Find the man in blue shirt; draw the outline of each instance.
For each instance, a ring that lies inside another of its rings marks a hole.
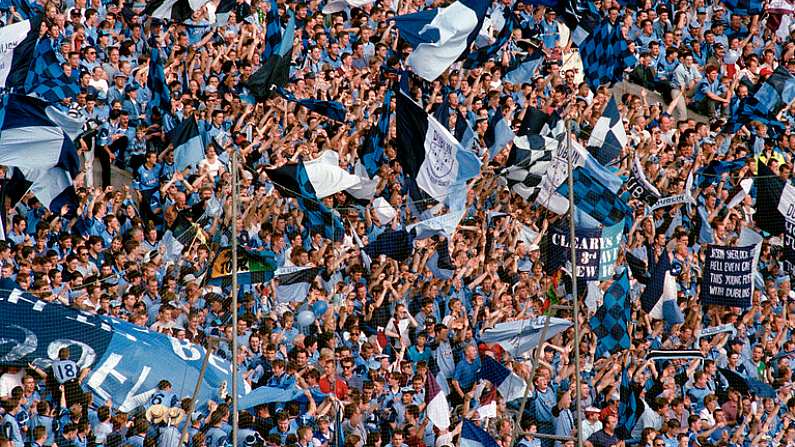
[[[710,117],[716,116],[721,106],[730,102],[730,99],[724,97],[724,93],[723,88],[718,77],[718,67],[711,65],[706,67],[706,74],[697,85],[695,94],[693,98],[694,105],[694,109]]]
[[[473,345],[467,345],[464,351],[464,357],[461,361],[457,363],[452,379],[452,386],[457,394],[451,395],[451,398],[456,398],[456,400],[463,400],[464,396],[471,390],[475,383],[481,366],[480,360],[477,354],[477,348]]]
[[[150,204],[152,195],[159,190],[160,184],[160,167],[157,163],[157,154],[154,152],[148,152],[144,164],[138,168],[135,179],[132,184],[133,189],[137,190],[139,194],[139,204],[141,202],[142,212],[146,218],[154,219],[158,217],[153,214]]]

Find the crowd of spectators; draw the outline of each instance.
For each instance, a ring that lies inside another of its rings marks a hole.
[[[5,203],[7,236],[0,244],[1,275],[37,297],[89,312],[114,316],[168,335],[204,345],[211,336],[231,336],[232,312],[238,312],[239,351],[236,360],[248,385],[315,390],[329,397],[307,392],[307,403],[266,404],[240,414],[240,445],[324,447],[336,444],[335,419],[341,411],[344,447],[453,447],[465,417],[487,430],[500,447],[574,444],[537,437],[536,432],[571,437],[577,433],[574,364],[581,364],[582,436],[593,447],[624,445],[617,437],[620,374],[627,368],[647,405],[631,436],[641,446],[795,446],[795,394],[792,386],[795,315],[795,294],[783,265],[782,235],[764,233],[751,307],[700,306],[699,290],[706,244],[734,245],[743,228],[756,229],[754,192],[730,210],[726,199],[741,179],[755,176],[758,162],[790,182],[794,144],[795,102],[780,111],[778,132],[757,121],[729,134],[724,127],[760,83],[781,65],[795,74],[795,23],[787,16],[733,14],[721,3],[646,0],[624,6],[612,0],[587,0],[598,13],[617,19],[638,61],[625,75],[641,92],[620,94],[605,86],[593,91],[583,82],[576,52],[554,10],[522,0],[496,0],[483,39],[493,39],[505,21],[503,12],[511,7],[519,25],[498,55],[478,68],[464,69],[457,63],[435,82],[412,81],[411,95],[430,113],[444,104],[470,122],[482,149],[490,117],[499,109],[515,127],[532,107],[573,121],[576,137],[585,142],[612,94],[616,94],[629,141],[615,170],[625,176],[634,155],[662,196],[690,192],[697,205],[678,204],[649,213],[635,200],[636,219],[621,248],[652,265],[665,250],[673,254],[683,324],[671,326],[644,313],[637,299],[643,288],[632,279],[631,348],[595,359],[596,339],[587,322],[595,307],[582,305],[580,358],[575,358],[573,327],[540,346],[539,366],[532,372],[532,352],[515,358],[497,346],[479,343],[483,331],[497,323],[543,316],[552,295],[564,305],[573,302],[566,281],[545,273],[538,242],[549,225],[562,218],[508,190],[500,176],[510,148],[485,161],[467,196],[466,214],[448,244],[455,270],[451,279],[433,277],[427,264],[439,241],[419,240],[406,263],[379,256],[366,268],[352,232],[368,244],[388,228],[403,228],[417,219],[407,204],[407,184],[396,155],[393,112],[376,192],[398,211],[392,222],[383,223],[374,209],[340,193],[324,200],[345,222],[345,239],[333,242],[309,231],[295,199],[280,196],[264,169],[312,159],[325,149],[338,152],[341,167],[352,171],[370,129],[384,112],[382,103],[411,49],[402,42],[390,17],[442,5],[441,1],[378,2],[323,15],[324,1],[236,1],[228,13],[214,0],[181,24],[143,15],[144,3],[118,0],[56,0],[43,3],[42,38],[56,41],[65,73],[79,72],[81,93],[64,102],[96,125],[96,131],[78,141],[87,173],[75,182],[78,213],[47,209],[30,193],[18,203]],[[178,446],[188,404],[165,380],[158,399],[126,414],[109,402],[99,407],[81,388],[90,369],[54,382],[53,372],[7,365],[0,376],[3,432],[0,446]],[[279,266],[322,266],[305,301],[276,306],[274,283],[243,285],[238,309],[231,309],[229,293],[201,281],[218,250],[229,245],[232,204],[239,205],[239,241],[246,249],[274,251]],[[290,10],[296,22],[289,89],[298,97],[340,101],[348,111],[345,123],[334,122],[277,97],[254,105],[245,81],[261,66],[268,11],[276,3],[284,25]],[[521,399],[506,403],[491,384],[479,386],[481,356],[492,356],[532,384],[525,412],[519,417]],[[190,447],[230,445],[230,406],[221,396],[189,426]],[[206,156],[194,170],[176,172],[168,131],[184,119],[197,119]],[[150,48],[160,48],[171,95],[171,110],[147,110]],[[453,423],[449,430],[436,429],[424,414],[428,371],[447,392]],[[538,72],[518,85],[505,82],[501,76],[533,45],[546,57]],[[714,161],[744,158],[748,164],[686,190],[687,175]],[[177,261],[165,261],[164,233],[185,227],[185,221],[201,227]],[[776,397],[762,397],[731,386],[718,367],[772,385]],[[706,360],[644,360],[649,349],[698,349]],[[232,202],[230,154],[241,159],[239,202]],[[13,2],[0,2],[0,23],[9,24],[23,19]],[[321,300],[329,306],[305,327],[295,317]],[[701,329],[729,324],[733,330],[700,338]],[[587,292],[598,297],[611,283],[606,280]],[[497,411],[482,418],[484,404],[494,399]],[[534,242],[520,238],[524,227],[540,235]],[[222,342],[218,353],[232,361],[230,343]],[[555,316],[572,319],[571,311],[563,309]],[[93,182],[95,164],[103,174]],[[616,271],[627,269],[621,256]]]

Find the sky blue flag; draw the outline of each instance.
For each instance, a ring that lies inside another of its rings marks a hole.
[[[504,349],[510,353],[515,357],[520,356],[528,352],[540,344],[541,340],[541,335],[546,317],[539,317],[532,320],[519,320],[496,324],[494,327],[486,330],[480,340],[485,343],[497,343]],[[544,341],[548,340],[573,325],[570,320],[560,318],[550,317],[550,324]]]
[[[203,159],[205,155],[203,142],[195,119],[191,117],[182,120],[177,125],[169,134],[173,147],[175,158],[175,167],[179,172],[191,167],[197,167],[199,162]]]
[[[430,116],[413,100],[401,92],[397,97],[396,123],[397,127],[397,158],[408,178],[416,182],[416,186],[434,201],[441,202],[450,194],[453,185],[470,179],[480,174],[480,159],[470,150],[464,149],[446,127]],[[417,194],[412,194],[414,200],[422,200]]]
[[[630,287],[628,272],[626,268],[619,277],[610,286],[605,293],[603,303],[590,320],[591,329],[597,337],[596,358],[602,357],[606,352],[611,354],[623,349],[629,349],[631,342],[628,330],[628,324],[631,318],[631,309],[629,293]]]
[[[303,391],[297,388],[285,389],[267,386],[263,386],[254,389],[249,393],[243,396],[239,399],[238,406],[240,410],[246,410],[262,404],[279,403],[283,403],[292,401],[303,395]]]
[[[35,15],[28,19],[0,28],[0,42],[5,43],[0,50],[0,88],[9,91],[22,88],[24,84],[34,58],[35,49],[38,40],[41,21],[41,15]]]
[[[481,368],[478,374],[478,378],[488,380],[495,386],[506,401],[509,402],[523,397],[526,386],[524,380],[497,361],[487,355],[482,357],[481,364]]]
[[[463,207],[451,211],[445,214],[427,219],[421,221],[407,226],[406,230],[410,232],[414,238],[419,240],[429,238],[436,235],[447,238],[452,237],[454,231],[466,212]]]
[[[498,445],[494,439],[485,431],[467,419],[464,419],[461,432],[460,447],[498,447]]]
[[[585,167],[580,167],[575,169],[572,175],[574,183],[574,200],[575,206],[591,216],[598,222],[605,226],[611,226],[623,221],[627,228],[631,227],[633,214],[631,208],[605,185]],[[568,197],[568,182],[563,182],[557,192],[564,197]]]
[[[542,51],[535,51],[514,66],[509,68],[507,72],[503,76],[504,81],[512,84],[519,85],[526,82],[531,82],[534,75],[545,59]]]
[[[510,126],[510,123],[503,117],[502,107],[498,107],[491,119],[490,119],[488,128],[484,136],[484,143],[488,146],[489,154],[489,162],[506,146],[513,141],[516,136]]]
[[[27,94],[35,96],[50,102],[59,102],[66,98],[76,99],[80,91],[78,80],[78,71],[73,69],[70,77],[66,75],[62,66],[66,61],[59,58],[53,46],[52,39],[47,38],[39,41],[36,50],[33,63],[25,81],[24,89]]]
[[[391,114],[391,101],[394,96],[394,90],[388,89],[385,94],[377,124],[371,127],[365,138],[364,142],[360,147],[359,156],[366,170],[369,177],[372,178],[376,175],[383,161],[384,155],[384,144],[388,133]]]
[[[59,213],[64,206],[68,206],[71,211],[76,210],[77,200],[71,177],[68,171],[59,167],[53,167],[48,169],[27,169],[13,168],[13,175],[5,186],[8,190],[6,196],[12,198],[11,202],[15,204],[28,192],[32,193],[50,212]]]
[[[344,122],[347,113],[345,107],[339,101],[327,101],[310,98],[303,99],[299,99],[291,92],[281,87],[276,87],[276,92],[281,96],[287,100],[298,104],[313,112],[315,112],[337,122]]]
[[[486,0],[459,0],[448,6],[395,17],[394,20],[402,38],[414,49],[407,61],[417,75],[429,81],[435,80],[468,50],[480,31],[488,8],[492,2]]]
[[[33,97],[14,94],[3,96],[0,111],[0,164],[17,167],[23,170],[38,170],[56,167],[63,169],[73,179],[80,171],[80,159],[72,140],[78,136],[66,132],[76,127],[71,123],[77,121],[67,114],[44,101]]]
[[[455,272],[455,267],[450,257],[448,239],[444,238],[436,244],[436,249],[432,255],[428,258],[427,265],[434,277],[445,280],[452,278],[452,277]]]

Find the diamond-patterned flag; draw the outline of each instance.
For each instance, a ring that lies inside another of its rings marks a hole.
[[[620,198],[608,188],[591,175],[588,170],[581,167],[573,170],[574,194],[575,206],[592,217],[604,226],[611,226],[623,221],[627,229],[632,226],[632,209]],[[558,193],[564,197],[568,197],[568,185],[565,181],[558,189]]]
[[[646,408],[639,394],[638,387],[634,385],[630,378],[628,371],[628,365],[626,365],[622,372],[622,377],[620,387],[620,396],[618,420],[618,424],[615,430],[617,437],[622,440],[630,439],[632,431]]]
[[[80,91],[78,81],[77,70],[72,70],[70,77],[65,74],[63,67],[67,62],[63,59],[59,59],[51,39],[42,39],[37,46],[34,61],[25,82],[25,93],[34,96],[49,102],[58,102],[66,98],[76,99]]]
[[[625,68],[632,66],[635,62],[635,56],[629,51],[627,42],[624,38],[619,23],[611,24],[609,20],[602,20],[584,40],[580,46],[580,52],[582,59],[586,81],[593,90],[604,84],[608,85],[622,80]]]
[[[630,287],[627,269],[611,284],[604,295],[604,300],[602,305],[590,320],[591,329],[597,337],[596,357],[600,357],[606,352],[611,354],[621,349],[629,349],[631,342],[627,327],[631,317],[631,308],[629,300],[629,293]]]

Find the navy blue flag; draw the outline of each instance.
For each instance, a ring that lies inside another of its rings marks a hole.
[[[763,10],[763,2],[760,0],[724,0],[723,2],[728,9],[735,15],[742,16],[751,16],[760,14]]]
[[[389,89],[385,94],[378,121],[376,125],[371,127],[365,138],[364,142],[360,147],[359,156],[367,172],[371,179],[377,174],[383,161],[384,155],[384,145],[388,134],[391,112],[391,101],[394,95],[393,90]]]
[[[305,99],[299,99],[291,92],[281,87],[276,87],[275,91],[281,96],[287,100],[298,104],[313,112],[315,112],[332,120],[344,123],[347,111],[344,106],[338,101],[327,101],[309,98]]]
[[[624,440],[631,439],[631,433],[644,411],[645,406],[637,388],[631,381],[628,372],[628,368],[623,368],[620,389],[620,396],[618,422],[616,429],[616,435],[619,439]]]
[[[585,169],[578,167],[573,172],[575,207],[591,216],[598,222],[607,227],[623,221],[628,230],[632,224],[632,209],[620,198]],[[563,182],[557,192],[564,197],[568,197],[568,182]]]
[[[245,85],[254,97],[256,101],[263,101],[269,99],[272,95],[272,91],[274,87],[283,87],[288,83],[290,76],[290,68],[292,61],[293,42],[295,30],[295,20],[293,15],[291,14],[278,49],[274,49],[269,58],[265,59],[260,68],[250,76]]]
[[[707,249],[700,296],[701,303],[743,308],[750,307],[753,287],[754,257],[755,246],[741,247],[736,247],[709,245]]]
[[[619,23],[613,24],[605,19],[595,27],[580,45],[580,51],[586,81],[593,90],[602,85],[608,85],[623,80],[624,70],[634,65],[636,59],[629,50],[627,42],[624,38]]]
[[[35,15],[29,19],[0,28],[0,42],[5,43],[0,49],[0,89],[4,88],[9,91],[23,87],[32,63],[39,34],[41,19],[41,15]]]
[[[628,272],[625,268],[621,276],[612,283],[605,293],[603,303],[590,320],[591,329],[597,337],[596,357],[602,357],[604,353],[612,354],[620,350],[629,349],[631,345],[628,329],[628,325],[631,319],[631,309],[629,292],[630,288]]]
[[[54,303],[46,303],[18,290],[10,291],[4,287],[0,292],[0,324],[3,328],[4,343],[0,347],[0,358],[4,364],[25,367],[30,363],[46,370],[54,359],[50,353],[55,352],[68,340],[71,350],[71,358],[81,369],[89,367],[91,371],[81,387],[92,392],[96,405],[103,405],[108,399],[112,399],[113,407],[129,413],[140,404],[140,395],[156,388],[160,380],[168,380],[179,397],[188,396],[197,382],[203,358],[208,354],[203,347],[183,341],[112,318],[88,314]],[[230,364],[212,353],[197,400],[203,402],[217,398],[219,388],[224,381],[231,384],[231,369]]]
[[[773,131],[779,132],[784,130],[784,124],[775,118],[778,113],[795,99],[795,76],[786,69],[783,65],[779,65],[776,69],[747,99],[742,110],[739,111],[739,117],[736,122],[734,131],[753,120],[761,122],[771,127]]]
[[[625,256],[629,267],[633,277],[635,279],[640,283],[646,285],[650,279],[650,275],[646,261],[633,255],[630,251],[626,251]]]
[[[753,214],[756,225],[761,229],[772,235],[779,235],[785,232],[785,217],[779,212],[778,206],[786,183],[765,164],[759,159],[758,164],[757,177],[753,178],[757,196],[755,204],[757,212]]]
[[[442,98],[442,101],[438,107],[434,110],[432,114],[437,121],[443,126],[449,130],[450,115],[449,98],[449,91],[444,87],[441,94]]]
[[[504,25],[497,36],[494,43],[477,49],[473,51],[468,52],[463,64],[464,68],[469,69],[475,68],[481,66],[486,62],[494,58],[507,42],[510,38],[517,23],[515,15],[512,8],[504,8],[503,12],[505,19]]]
[[[428,258],[427,265],[434,277],[447,280],[446,279],[451,279],[455,271],[455,267],[450,256],[448,239],[446,237],[437,243],[435,252]]]
[[[363,249],[371,259],[383,255],[402,262],[412,255],[412,242],[409,234],[405,229],[397,230],[388,229],[377,237],[375,241],[371,242]]]
[[[147,86],[152,95],[151,99],[147,104],[147,110],[149,114],[156,107],[163,113],[171,113],[171,107],[170,91],[166,81],[164,70],[165,61],[164,56],[158,48],[151,48],[150,53],[149,69],[147,81]]]
[[[576,265],[576,277],[586,281],[599,279],[599,266],[601,250],[601,228],[585,228],[579,227],[575,229]],[[570,232],[566,225],[553,224],[549,228],[548,233],[542,241],[543,247],[542,254],[547,257],[543,263],[546,273],[551,274],[564,265],[571,259],[570,238]]]
[[[546,125],[547,126],[551,116],[540,109],[533,107],[529,107],[525,112],[523,119],[517,132],[517,136],[532,135],[543,135],[543,131]]]
[[[342,240],[344,236],[344,230],[342,222],[337,212],[331,210],[318,198],[314,186],[310,180],[306,168],[303,163],[283,165],[278,168],[266,170],[268,176],[282,195],[286,197],[293,197],[297,200],[299,208],[304,212],[304,223],[312,233],[320,234],[329,239],[336,241]]]
[[[59,59],[53,47],[52,39],[46,38],[41,40],[37,46],[33,65],[27,75],[24,88],[26,93],[50,102],[58,102],[66,98],[76,99],[80,91],[77,71],[73,69],[70,77],[65,74],[63,66],[67,62]]]
[[[176,169],[182,171],[191,167],[198,167],[199,163],[205,156],[204,144],[200,134],[196,120],[192,117],[188,117],[179,122],[171,131],[168,135],[174,151]]]

